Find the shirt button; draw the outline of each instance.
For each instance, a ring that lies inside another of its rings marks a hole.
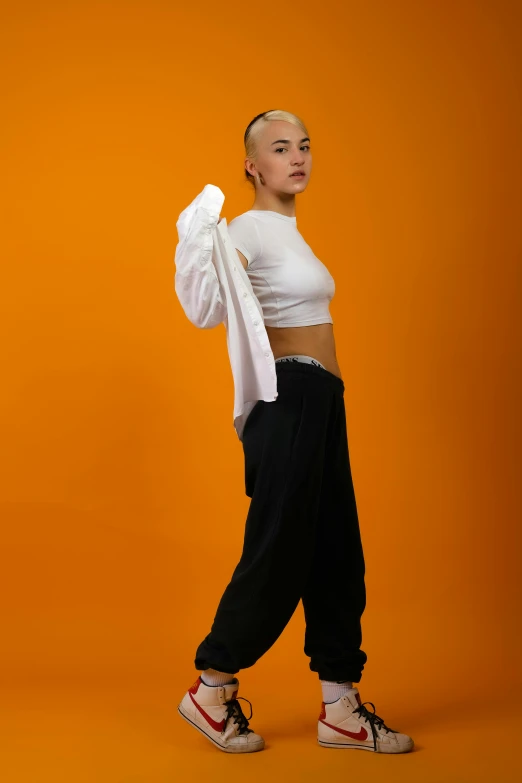
[[[270,352],[266,351],[265,354],[265,356],[269,357],[270,356]]]
[[[247,292],[245,290],[243,293],[244,298],[245,297],[247,296]]]
[[[258,321],[256,320],[252,323],[254,323],[254,325],[258,325]]]

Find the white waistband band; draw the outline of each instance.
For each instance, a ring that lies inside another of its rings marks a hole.
[[[289,355],[287,356],[280,357],[274,361],[277,362],[302,362],[311,364],[322,367],[323,369],[327,369],[319,361],[314,358],[310,356],[304,355]]]

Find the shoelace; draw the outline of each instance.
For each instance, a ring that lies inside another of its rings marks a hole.
[[[243,697],[238,697],[225,703],[226,709],[226,713],[225,726],[222,733],[224,733],[230,717],[234,718],[233,722],[238,724],[239,728],[238,733],[243,734],[253,732],[253,729],[248,728],[248,724],[253,715],[252,705],[248,700]],[[248,702],[250,706],[251,714],[247,720],[246,716],[243,713],[238,701],[238,699],[242,699]]]
[[[382,718],[375,713],[375,705],[371,702],[368,701],[363,703],[352,711],[358,713],[370,724],[374,743],[374,749],[376,749],[377,739],[377,732],[375,726],[377,726],[377,729],[386,731],[388,733],[390,732],[397,733],[397,730],[387,726]],[[373,712],[371,712],[363,705],[370,704],[373,708]]]

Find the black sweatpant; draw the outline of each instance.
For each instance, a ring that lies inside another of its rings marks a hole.
[[[304,651],[310,658],[310,669],[318,673],[319,679],[360,681],[367,657],[362,648],[361,616],[366,605],[365,566],[349,457],[344,400],[344,381],[321,367],[301,362],[276,363],[278,396],[274,402],[257,402],[246,422],[243,434],[246,494],[251,500],[246,522],[242,555],[220,601],[210,632],[198,647],[195,660],[196,670],[212,668],[233,674],[254,664],[278,639],[302,599],[306,624]]]

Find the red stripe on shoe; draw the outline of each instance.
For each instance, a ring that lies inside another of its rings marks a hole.
[[[213,729],[220,732],[224,729],[225,723],[225,719],[223,719],[219,722],[216,721],[203,710],[201,706],[197,703],[189,689],[189,694],[192,701],[196,707]]]
[[[334,730],[340,733],[353,739],[363,741],[367,739],[368,735],[367,730],[362,726],[358,732],[351,732],[340,728],[328,723],[324,720],[320,720],[321,723]]]
[[[202,680],[200,676],[198,678],[194,684],[189,688],[189,693],[195,694],[198,690],[201,684],[202,684]]]

